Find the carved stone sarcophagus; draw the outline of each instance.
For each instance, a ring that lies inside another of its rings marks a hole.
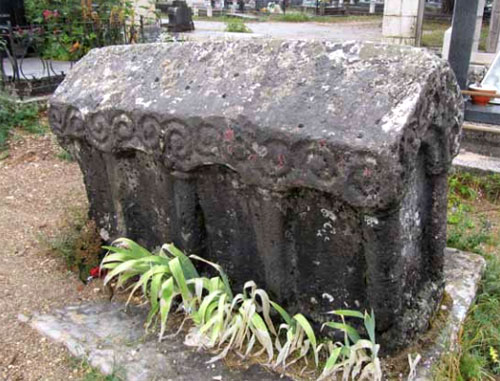
[[[74,67],[50,101],[50,123],[61,144],[77,158],[84,177],[90,203],[90,214],[100,227],[103,238],[129,237],[152,249],[167,241],[222,265],[237,286],[252,279],[293,312],[300,310],[319,324],[327,318],[324,312],[337,308],[374,309],[380,336],[389,349],[404,345],[425,328],[443,293],[443,251],[446,240],[447,171],[458,148],[462,119],[462,100],[449,65],[429,52],[413,48],[373,44],[261,40],[246,41],[194,42],[111,47],[92,51]]]

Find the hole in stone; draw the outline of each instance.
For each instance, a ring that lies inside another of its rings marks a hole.
[[[185,90],[189,90],[190,88],[190,87],[188,84],[185,88]]]
[[[298,128],[303,128],[304,126],[304,124],[300,123],[298,124]]]
[[[226,98],[226,94],[222,94],[222,98],[225,99]]]

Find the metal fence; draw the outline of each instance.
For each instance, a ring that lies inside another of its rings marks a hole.
[[[0,88],[4,91],[21,98],[28,96],[35,96],[51,93],[63,79],[65,75],[75,62],[91,49],[104,46],[139,43],[153,41],[157,39],[160,33],[160,24],[146,24],[142,18],[136,25],[124,21],[114,22],[107,20],[93,20],[89,22],[75,23],[51,23],[47,25],[31,25],[24,27],[13,27],[8,20],[3,22],[0,14]]]

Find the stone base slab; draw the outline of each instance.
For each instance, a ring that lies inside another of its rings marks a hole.
[[[451,310],[445,323],[434,344],[423,353],[421,353],[422,359],[419,364],[415,381],[432,381],[432,367],[441,356],[446,353],[455,350],[457,345],[458,332],[466,317],[467,312],[474,301],[486,263],[483,257],[479,255],[461,251],[454,249],[446,249],[445,254],[445,291],[452,301]]]
[[[98,369],[105,374],[115,374],[127,380],[158,380],[187,381],[210,380],[257,381],[286,380],[262,367],[253,365],[246,369],[229,369],[222,361],[207,366],[206,362],[212,357],[209,353],[199,353],[183,344],[182,334],[158,343],[154,334],[146,335],[143,326],[147,313],[146,308],[131,307],[125,310],[123,304],[116,302],[69,306],[55,311],[49,315],[35,315],[28,321],[25,316],[20,316],[20,320],[28,322],[38,332],[67,347],[71,354],[77,357],[86,359],[90,365]],[[453,249],[447,249],[445,255],[445,268],[446,292],[453,301],[450,313],[434,345],[421,354],[422,358],[417,373],[417,381],[431,380],[431,367],[442,353],[453,349],[456,344],[458,330],[465,318],[468,310],[474,299],[485,264],[484,259],[478,255],[463,252]]]

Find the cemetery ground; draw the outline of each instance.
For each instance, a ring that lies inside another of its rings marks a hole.
[[[350,39],[353,35],[360,36],[367,40],[381,40],[382,17],[378,15],[322,16],[316,16],[290,11],[285,14],[260,15],[256,20],[240,20],[231,16],[215,16],[210,18],[203,16],[194,17],[196,33],[205,34],[210,32],[214,33],[224,31],[226,25],[235,19],[246,24],[252,33],[277,36],[286,35],[291,35],[296,38],[310,38],[314,37],[340,39]],[[426,18],[423,25],[422,46],[440,51],[443,43],[444,33],[451,25],[451,20]],[[485,49],[489,28],[488,22],[483,22],[480,43],[480,51]]]
[[[86,285],[81,281],[87,277],[89,267],[95,265],[99,245],[92,224],[85,220],[87,204],[81,174],[77,164],[57,144],[54,137],[48,130],[45,113],[23,107],[13,110],[13,115],[18,117],[16,124],[7,129],[6,139],[2,147],[0,166],[0,249],[0,378],[10,380],[61,379],[114,380],[113,376],[104,377],[80,361],[72,358],[65,349],[38,335],[23,321],[35,311],[47,312],[63,305],[74,305],[82,302],[109,299],[108,291],[97,282]],[[449,177],[448,246],[481,254],[486,258],[488,264],[477,299],[460,334],[461,351],[446,355],[437,367],[437,380],[477,379],[492,380],[500,375],[500,364],[498,357],[500,344],[500,175],[482,176],[456,172]]]

